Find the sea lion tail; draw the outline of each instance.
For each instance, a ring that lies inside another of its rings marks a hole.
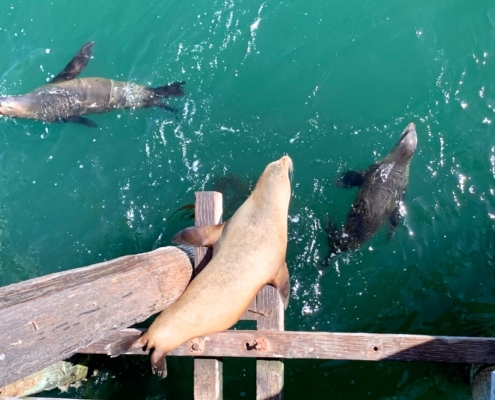
[[[174,97],[183,97],[185,93],[182,85],[186,85],[184,81],[180,82],[175,82],[171,84],[166,85],[154,88],[150,88],[153,93],[155,97],[159,98]]]

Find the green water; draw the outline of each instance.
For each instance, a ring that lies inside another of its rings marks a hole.
[[[36,121],[0,119],[0,286],[170,244],[171,235],[192,223],[175,210],[194,201],[194,191],[211,189],[220,176],[234,174],[251,186],[267,163],[288,153],[295,165],[289,223],[288,262],[293,290],[285,321],[288,330],[493,336],[495,286],[493,265],[495,204],[495,138],[493,134],[495,103],[495,4],[487,0],[391,1],[260,1],[242,0],[182,2],[176,1],[45,1],[9,0],[0,7],[0,94],[20,94],[31,90],[58,73],[85,42],[94,40],[93,57],[82,76],[100,76],[156,86],[178,80],[186,80],[187,97],[169,102],[181,110],[179,118],[161,109],[122,111],[92,116],[99,130],[71,124],[44,124]],[[467,365],[376,362],[286,361],[285,399],[347,399],[470,399]],[[337,188],[335,181],[344,170],[364,168],[387,153],[409,121],[417,124],[418,148],[412,162],[406,202],[407,214],[391,241],[383,230],[359,250],[333,259],[325,273],[319,276],[316,267],[326,255],[325,215],[342,224],[356,191]],[[68,394],[78,398],[133,399],[192,398],[192,366],[189,359],[169,359],[169,378],[161,381],[151,375],[147,358],[92,357],[88,363],[101,372]],[[225,360],[225,399],[255,398],[255,366],[253,360]],[[68,397],[56,390],[48,395]]]

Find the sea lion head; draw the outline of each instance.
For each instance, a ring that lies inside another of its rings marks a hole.
[[[29,112],[28,104],[24,96],[10,96],[6,97],[0,98],[0,115],[10,116],[15,117],[21,117],[28,116]]]
[[[399,140],[386,158],[392,158],[395,162],[402,163],[406,163],[410,161],[414,154],[417,146],[417,135],[414,123],[409,123],[408,125],[402,134]]]
[[[264,171],[258,180],[251,196],[262,201],[267,201],[271,203],[278,200],[284,200],[281,204],[289,203],[291,191],[290,183],[293,166],[292,159],[288,156],[283,156],[282,158],[267,165]]]

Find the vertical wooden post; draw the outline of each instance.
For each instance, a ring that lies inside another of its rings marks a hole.
[[[257,329],[268,331],[284,331],[284,307],[280,296],[278,290],[271,286],[265,286],[259,293],[256,298],[257,318]],[[274,400],[279,400],[283,399],[284,374],[284,365],[282,360],[269,360],[257,359],[257,400],[267,399]]]
[[[223,364],[221,359],[209,358],[194,358],[194,400],[221,400],[223,396],[222,367]],[[196,192],[195,213],[195,226],[201,226],[221,223],[223,208],[222,194],[217,192]],[[211,259],[211,250],[206,248],[196,248],[195,257],[195,274],[199,273]]]

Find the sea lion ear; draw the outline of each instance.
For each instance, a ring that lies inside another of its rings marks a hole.
[[[172,242],[179,244],[192,246],[197,247],[211,247],[218,240],[222,233],[225,225],[224,223],[216,225],[209,225],[198,227],[191,227],[180,231],[172,238]]]
[[[80,74],[87,64],[91,55],[91,50],[94,42],[89,42],[84,45],[68,64],[66,65],[65,69],[56,76],[50,83],[54,83],[73,79]]]

